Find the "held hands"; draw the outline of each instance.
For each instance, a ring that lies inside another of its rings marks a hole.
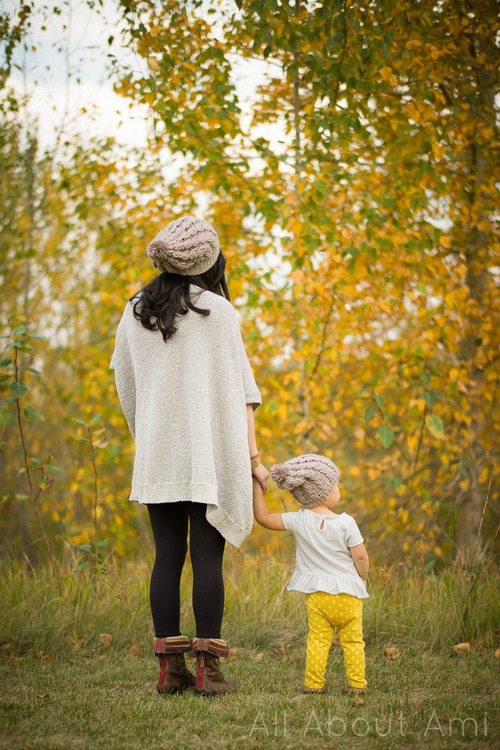
[[[267,492],[267,482],[269,477],[269,473],[263,464],[259,462],[258,466],[252,467],[252,475],[259,483],[261,487],[264,494]]]

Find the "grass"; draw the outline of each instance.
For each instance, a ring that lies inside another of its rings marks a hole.
[[[498,576],[493,567],[479,566],[472,577],[458,567],[447,568],[439,576],[396,568],[378,570],[370,583],[370,597],[365,606],[365,634],[369,691],[362,702],[339,692],[345,680],[339,646],[332,647],[326,696],[303,696],[296,691],[302,679],[306,630],[305,606],[300,595],[286,591],[290,570],[285,562],[250,557],[228,550],[226,561],[226,614],[223,634],[235,651],[222,670],[239,684],[238,693],[209,700],[190,693],[160,698],[156,693],[157,666],[152,653],[152,635],[148,599],[148,565],[143,562],[117,567],[109,561],[104,572],[94,573],[67,560],[49,569],[31,570],[18,565],[3,565],[0,598],[0,748],[50,750],[73,748],[112,750],[209,748],[339,748],[427,748],[431,750],[498,747],[497,682],[499,660],[495,657],[499,606]],[[183,578],[183,633],[195,634],[189,604],[190,574]],[[456,656],[452,646],[466,639],[472,646],[467,656]],[[394,646],[396,658],[390,660],[383,651]]]

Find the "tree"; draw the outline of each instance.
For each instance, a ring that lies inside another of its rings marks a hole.
[[[95,536],[96,519],[101,540],[113,529],[118,549],[135,543],[137,528],[131,509],[125,504],[131,469],[132,441],[123,446],[123,423],[109,366],[114,333],[127,298],[137,290],[149,264],[144,252],[147,229],[156,220],[163,204],[160,168],[146,154],[119,146],[112,137],[92,137],[69,129],[63,113],[60,130],[45,147],[38,144],[38,125],[30,108],[29,97],[19,97],[6,76],[0,104],[4,117],[0,132],[1,204],[0,211],[2,296],[0,303],[2,325],[1,406],[1,522],[5,547],[10,553],[20,549],[34,560],[42,550],[37,544],[40,535],[38,513],[50,547],[63,543],[84,544]],[[93,446],[78,441],[86,432],[81,423],[92,423]],[[48,480],[42,468],[55,463],[61,472]],[[21,44],[31,47],[26,29]],[[28,346],[30,335],[37,334],[36,345]],[[36,503],[28,504],[29,496],[36,497]],[[85,129],[85,112],[80,115]],[[46,13],[39,5],[35,12]],[[104,429],[110,438],[106,445]]]
[[[263,334],[249,340],[267,401],[260,423],[269,459],[311,449],[331,453],[345,466],[350,486],[382,544],[408,551],[417,539],[420,552],[440,554],[451,532],[456,553],[471,557],[477,546],[499,422],[495,404],[498,381],[494,371],[496,295],[493,180],[499,152],[492,148],[495,129],[494,93],[496,89],[495,8],[493,2],[385,3],[239,2],[231,15],[221,3],[216,24],[199,2],[121,2],[130,40],[144,62],[143,71],[122,74],[119,91],[150,106],[159,146],[185,157],[183,173],[170,190],[182,209],[195,205],[201,190],[215,221],[224,215],[223,234],[239,249],[238,290],[247,306],[247,324]],[[248,117],[235,89],[235,60],[267,62],[267,72]],[[264,267],[262,281],[242,281],[241,272]]]
[[[170,218],[198,211],[215,224],[227,257],[232,298],[241,315],[246,344],[265,402],[257,417],[261,450],[268,464],[308,450],[329,454],[341,468],[346,510],[355,514],[379,559],[395,560],[413,553],[431,563],[455,553],[469,559],[495,535],[493,470],[498,432],[498,271],[494,182],[498,161],[494,95],[497,86],[496,9],[491,0],[420,0],[416,3],[283,0],[206,3],[196,0],[121,0],[126,46],[137,54],[132,70],[115,60],[116,91],[149,109],[152,135],[147,149],[127,150],[112,137],[88,137],[83,111],[80,131],[64,129],[50,148],[40,146],[27,102],[9,87],[16,43],[29,46],[29,15],[54,11],[43,3],[24,4],[12,20],[2,15],[4,54],[0,125],[2,330],[4,336],[1,426],[2,529],[10,549],[31,550],[40,533],[26,511],[24,461],[44,485],[36,500],[50,547],[58,540],[85,547],[112,536],[119,551],[134,549],[138,532],[145,537],[144,517],[127,503],[133,446],[122,417],[109,366],[115,330],[125,302],[154,274],[144,250],[151,238]],[[19,414],[25,428],[25,453],[18,435]],[[28,332],[44,336],[27,347]],[[63,4],[56,15],[63,20],[70,7]],[[241,80],[257,70],[246,90]],[[283,507],[275,489],[270,502]],[[249,542],[258,545],[262,538],[257,531]],[[62,471],[47,479],[55,463]]]

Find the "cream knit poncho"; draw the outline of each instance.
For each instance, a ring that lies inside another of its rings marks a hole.
[[[190,290],[197,306],[211,311],[206,318],[192,310],[175,320],[179,330],[165,343],[159,330],[149,331],[133,316],[133,302],[127,304],[117,330],[115,347],[110,366],[115,372],[117,392],[135,444],[135,456],[130,500],[145,503],[191,501],[207,504],[207,520],[233,545],[239,547],[252,528],[252,484],[248,440],[246,404],[252,404],[255,410],[261,403],[261,396],[254,379],[241,336],[237,315],[230,302],[221,296],[192,285]]]

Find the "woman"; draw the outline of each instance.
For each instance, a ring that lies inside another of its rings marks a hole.
[[[150,583],[150,599],[155,632],[155,652],[161,662],[157,692],[172,694],[192,685],[197,692],[210,695],[235,690],[234,684],[225,680],[219,669],[218,657],[228,655],[227,643],[220,637],[224,605],[223,554],[226,540],[239,547],[252,527],[252,473],[266,492],[268,472],[261,463],[256,444],[253,412],[262,402],[244,348],[235,311],[230,302],[224,271],[225,263],[215,230],[206,222],[188,215],[171,222],[149,245],[146,253],[161,273],[128,302],[119,325],[112,360],[118,395],[136,447],[130,500],[147,505],[155,543],[156,556]],[[197,632],[193,642],[180,631],[180,580],[187,550],[188,526],[190,556],[193,569],[193,607]],[[192,649],[196,652],[197,668],[196,680],[186,667],[184,653]]]

